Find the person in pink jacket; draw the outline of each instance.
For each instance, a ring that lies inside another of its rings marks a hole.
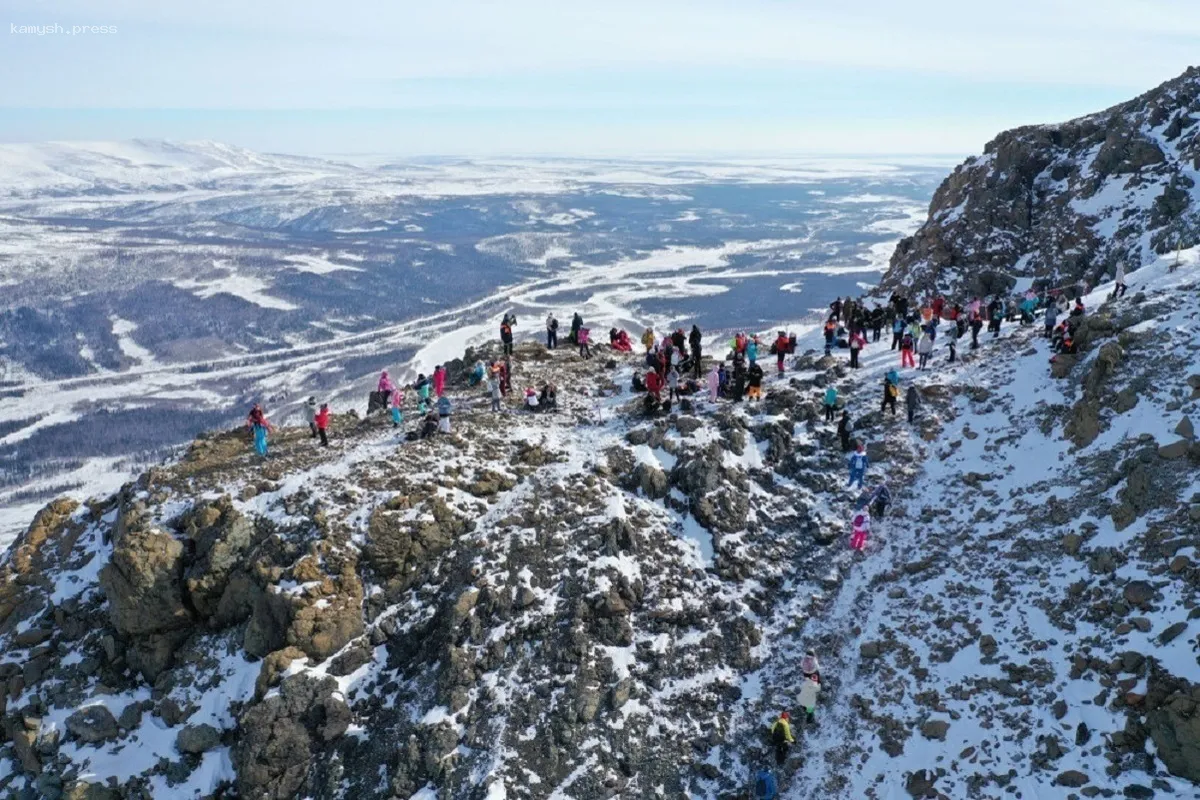
[[[381,374],[378,384],[378,392],[385,393],[390,397],[395,387],[387,371],[385,369]]]
[[[446,371],[443,365],[437,365],[434,370],[432,378],[435,396],[440,397],[444,394],[444,390],[446,377]]]
[[[718,398],[720,385],[719,365],[714,363],[711,370],[707,376],[707,386],[711,402],[716,402]]]
[[[864,508],[855,512],[852,522],[853,529],[850,541],[851,548],[862,552],[865,548],[866,541],[870,531],[870,516],[867,510]]]

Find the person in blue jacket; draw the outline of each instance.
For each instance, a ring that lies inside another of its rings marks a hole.
[[[1048,302],[1044,316],[1045,336],[1048,339],[1052,337],[1054,329],[1057,324],[1057,306],[1052,302]]]
[[[849,468],[849,480],[847,486],[849,487],[857,485],[860,490],[863,488],[863,482],[869,462],[864,446],[860,441],[855,452],[851,454],[848,460]]]
[[[776,780],[773,774],[769,769],[761,768],[757,773],[754,780],[753,791],[753,795],[754,800],[774,800],[778,794],[778,789]]]
[[[892,326],[893,338],[890,350],[897,350],[900,346],[905,327],[903,318],[898,316],[893,321]]]
[[[824,397],[824,418],[826,422],[834,422],[838,396],[837,388],[831,386],[826,389]]]
[[[758,336],[753,336],[746,345],[746,353],[749,364],[753,365],[757,361],[758,347]]]

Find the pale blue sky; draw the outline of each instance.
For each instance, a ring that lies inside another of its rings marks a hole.
[[[282,2],[278,0],[210,0],[198,4],[140,0],[0,0],[7,35],[0,51],[0,141],[150,137],[217,139],[264,150],[308,152],[655,154],[660,153],[961,153],[977,151],[997,131],[1014,125],[1065,119],[1119,102],[1174,76],[1200,57],[1200,3],[1190,0],[1007,0],[1002,4],[965,0],[732,0],[607,0],[582,3],[569,0]],[[116,33],[70,33],[75,25],[116,25]],[[55,26],[64,32],[13,32],[12,26]]]

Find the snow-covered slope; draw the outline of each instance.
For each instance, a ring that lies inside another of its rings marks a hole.
[[[877,412],[883,372],[898,360],[880,344],[869,347],[862,370],[805,355],[753,405],[698,403],[693,412],[646,420],[626,388],[638,359],[520,347],[514,361],[517,387],[557,381],[564,409],[554,415],[490,414],[485,397],[452,374],[455,434],[405,443],[382,421],[337,416],[330,451],[315,447],[303,429],[280,430],[264,463],[236,432],[199,439],[181,462],[152,470],[110,499],[51,504],[5,558],[0,585],[0,677],[7,683],[0,791],[94,791],[111,780],[125,796],[200,797],[235,788],[241,797],[737,797],[752,766],[766,759],[765,725],[783,708],[795,709],[799,656],[811,646],[822,654],[825,685],[815,729],[801,730],[790,760],[778,769],[786,797],[1058,797],[1079,786],[1083,795],[1192,796],[1200,779],[1196,608],[1200,449],[1190,426],[1200,394],[1200,253],[1188,251],[1176,272],[1168,259],[1140,269],[1126,298],[1104,305],[1104,286],[1091,296],[1081,355],[1050,378],[1047,347],[1033,329],[1010,329],[955,364],[903,375],[925,398],[916,424]],[[839,387],[873,461],[867,484],[889,480],[897,504],[860,557],[844,545],[853,501],[833,426],[820,421],[819,399],[828,384]]]
[[[1161,255],[1200,243],[1200,87],[1200,68],[1193,67],[1177,78],[1134,99],[1096,114],[1058,124],[1023,127],[1002,133],[987,145],[982,155],[968,159],[949,176],[934,195],[927,223],[898,245],[883,285],[927,291],[989,293],[1010,287],[1016,279],[1043,278],[1053,287],[1084,279],[1093,285],[1112,276],[1117,260],[1124,260],[1131,271]]]

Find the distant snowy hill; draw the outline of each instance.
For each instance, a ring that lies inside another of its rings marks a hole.
[[[1023,278],[1046,278],[1052,286],[1084,279],[1094,284],[1112,273],[1116,262],[1123,259],[1131,270],[1165,253],[1200,244],[1200,68],[1193,67],[1177,78],[1130,101],[1096,114],[1058,124],[1025,127],[1002,133],[986,146],[984,153],[961,164],[935,192],[927,223],[897,246],[884,286],[988,292]]]
[[[296,173],[339,174],[358,171],[349,165],[295,156],[267,155],[241,148],[209,141],[175,142],[156,140],[133,140],[124,142],[59,142],[0,145],[0,200],[52,195],[97,195],[149,191],[183,190],[235,178],[260,178],[266,180]]]

